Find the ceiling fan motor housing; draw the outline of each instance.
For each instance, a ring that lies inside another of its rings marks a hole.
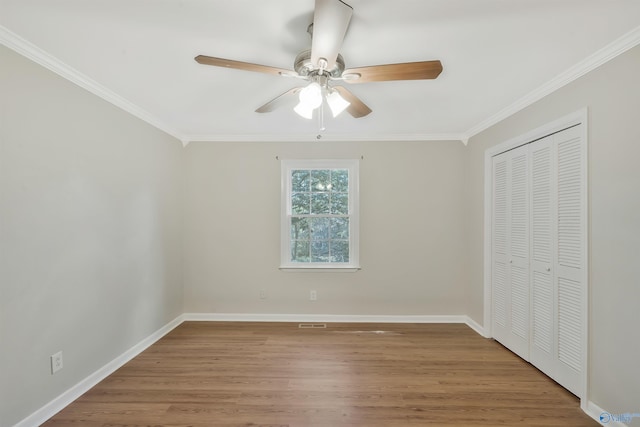
[[[297,55],[294,64],[294,70],[301,76],[309,76],[318,71],[318,67],[311,62],[311,50],[309,49],[303,51]],[[324,69],[324,73],[325,73],[334,78],[339,78],[345,69],[345,63],[343,58],[339,53],[338,55],[333,68],[329,69]]]

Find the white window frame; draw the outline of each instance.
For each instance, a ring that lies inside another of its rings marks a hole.
[[[281,262],[280,269],[286,271],[356,271],[360,269],[359,258],[359,159],[329,159],[325,160],[313,159],[288,159],[281,161]],[[291,197],[292,191],[292,184],[291,180],[292,170],[300,170],[347,169],[349,174],[349,194],[348,198],[349,208],[349,263],[291,262],[290,218],[292,215]]]

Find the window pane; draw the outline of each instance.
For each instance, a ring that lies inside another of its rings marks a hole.
[[[346,240],[349,239],[349,218],[331,218],[330,225],[330,239],[342,239]]]
[[[330,214],[330,198],[329,193],[313,193],[311,196],[311,214]]]
[[[348,192],[349,184],[348,174],[348,170],[339,169],[341,170],[332,170],[331,175],[331,190],[334,192]]]
[[[310,240],[310,229],[309,222],[307,218],[292,217],[291,220],[291,236],[290,236],[292,240]]]
[[[329,191],[331,187],[330,174],[330,170],[311,170],[311,191],[316,192]]]
[[[331,262],[349,262],[349,246],[348,241],[339,241],[331,240]]]
[[[297,192],[306,192],[310,191],[310,170],[293,170],[292,173],[292,192],[296,193]]]
[[[329,218],[310,218],[309,220],[311,224],[311,240],[329,240]]]
[[[348,215],[349,211],[348,200],[348,193],[331,193],[331,213],[338,215]]]
[[[358,228],[358,161],[341,159],[333,160],[284,160],[281,167],[283,220],[285,225],[281,233],[283,249],[281,267],[299,269],[314,268],[350,268],[358,265],[359,252],[356,238],[359,233],[351,233],[351,227]]]
[[[296,262],[309,262],[310,258],[310,242],[307,240],[291,240],[291,261]]]
[[[329,251],[329,242],[325,241],[312,241],[311,244],[311,262],[330,262]]]
[[[310,193],[297,193],[292,195],[291,201],[292,203],[292,214],[310,214]]]

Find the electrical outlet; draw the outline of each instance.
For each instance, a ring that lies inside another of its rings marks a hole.
[[[310,291],[309,300],[312,301],[316,301],[317,299],[317,292],[316,290],[312,290]]]
[[[50,357],[51,363],[51,373],[54,374],[59,371],[63,368],[63,354],[61,350]]]
[[[259,295],[260,299],[267,299],[267,294],[266,290],[260,290]]]

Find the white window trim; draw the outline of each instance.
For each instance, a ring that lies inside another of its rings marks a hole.
[[[325,272],[329,271],[344,272],[353,272],[360,269],[359,258],[359,159],[328,159],[324,160],[316,159],[311,160],[307,159],[297,160],[296,159],[281,160],[281,261],[280,270],[289,271]],[[349,263],[306,263],[290,262],[290,256],[291,252],[290,241],[289,219],[291,212],[291,171],[298,169],[349,169],[349,212],[350,216],[349,227],[349,246],[350,250]]]

